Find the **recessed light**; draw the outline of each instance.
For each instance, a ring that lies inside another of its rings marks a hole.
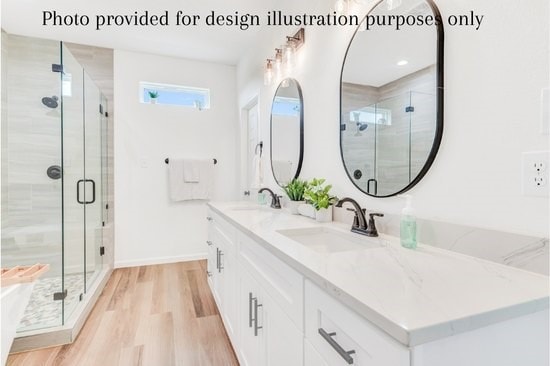
[[[408,61],[406,60],[401,60],[397,62],[398,67],[399,66],[403,66],[408,64]]]

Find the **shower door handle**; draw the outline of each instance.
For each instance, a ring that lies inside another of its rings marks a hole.
[[[95,202],[96,198],[96,184],[94,180],[90,179],[86,179],[85,182],[91,182],[92,184],[92,200],[90,201],[86,201],[86,204],[91,204]]]
[[[77,202],[80,204],[84,204],[84,201],[81,201],[80,198],[80,184],[86,181],[83,179],[81,179],[77,181]]]
[[[96,185],[94,180],[88,179],[81,179],[77,181],[77,202],[80,204],[91,204],[95,202],[96,198]],[[93,183],[92,184],[92,200],[90,201],[81,201],[80,198],[80,187],[81,183],[85,184],[89,182]]]

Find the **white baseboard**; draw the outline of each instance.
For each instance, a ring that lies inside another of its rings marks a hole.
[[[161,257],[139,259],[122,261],[115,261],[114,268],[123,268],[141,266],[148,265],[163,264],[181,262],[198,260],[207,259],[207,252],[203,253],[179,256]]]

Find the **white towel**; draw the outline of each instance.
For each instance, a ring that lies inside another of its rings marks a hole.
[[[195,160],[185,159],[183,163],[184,163],[183,168],[183,178],[185,183],[199,183],[200,181],[200,166],[201,162],[199,160]]]
[[[251,183],[251,188],[254,189],[259,189],[263,187],[263,159],[259,154],[255,154],[253,158],[252,166],[253,172],[253,179]]]
[[[184,175],[186,160],[182,159],[170,159],[169,168],[169,181],[170,197],[172,201],[199,200],[205,200],[210,198],[211,188],[213,184],[214,176],[213,163],[211,159],[206,160],[196,160],[197,169],[199,178],[199,182],[186,182]]]

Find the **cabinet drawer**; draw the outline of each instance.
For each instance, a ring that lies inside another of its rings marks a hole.
[[[239,235],[239,255],[242,265],[254,276],[269,295],[280,307],[294,323],[299,330],[303,332],[303,276],[284,263],[245,235]]]
[[[326,363],[333,366],[353,364],[363,366],[410,366],[410,356],[408,348],[399,343],[369,322],[309,281],[305,282],[305,328],[306,338],[313,346]],[[350,350],[355,352],[346,355]]]

